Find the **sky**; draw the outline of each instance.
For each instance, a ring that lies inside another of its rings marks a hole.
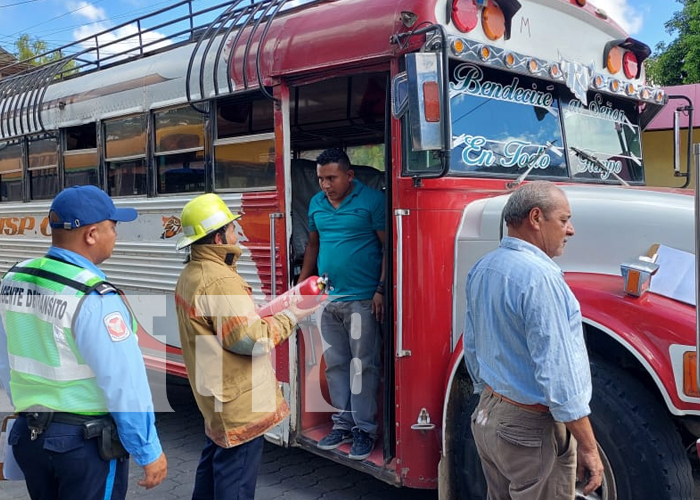
[[[21,34],[29,34],[31,38],[38,38],[46,42],[51,50],[98,32],[121,24],[135,18],[175,3],[175,0],[93,0],[0,0],[0,46],[11,53],[15,52],[14,43]],[[669,20],[674,12],[681,9],[681,4],[674,0],[587,0],[603,10],[632,36],[648,44],[652,49],[661,41],[667,42],[671,40],[664,28],[664,23]],[[193,0],[194,9],[199,9],[203,6],[216,5],[224,0]],[[122,28],[121,34],[133,31],[133,27]]]

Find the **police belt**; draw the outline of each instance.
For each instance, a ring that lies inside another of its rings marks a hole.
[[[82,425],[86,422],[102,418],[110,414],[86,415],[63,412],[54,412],[50,420],[52,422],[74,425]],[[21,415],[28,416],[33,416],[38,412],[20,412]]]

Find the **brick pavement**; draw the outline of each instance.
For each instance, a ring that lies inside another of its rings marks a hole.
[[[430,491],[398,489],[360,472],[353,470],[299,449],[285,449],[266,443],[256,493],[256,500],[412,500],[437,500],[437,493]],[[130,468],[130,482],[127,498],[131,500],[139,499],[162,500],[189,499],[192,492],[194,477],[204,439],[202,418],[191,395],[189,386],[168,383],[168,399],[175,412],[157,412],[157,427],[168,459],[169,469],[167,479],[155,489],[147,491],[137,485],[143,470],[132,461]],[[0,500],[30,500],[23,482],[7,481],[0,483]],[[0,412],[7,407],[0,402]],[[0,391],[0,397],[4,397],[4,391]]]
[[[437,492],[396,488],[357,471],[353,470],[299,449],[285,449],[266,443],[256,493],[256,500],[437,500]],[[175,412],[157,412],[157,427],[168,458],[169,470],[167,479],[155,489],[147,491],[137,485],[143,470],[132,462],[130,469],[130,484],[127,499],[160,500],[189,499],[192,492],[194,477],[204,438],[202,419],[192,397],[189,385],[168,384],[168,400]],[[29,500],[24,482],[0,482],[0,500]],[[4,391],[0,390],[0,418],[8,411]],[[700,470],[695,470],[696,490],[693,500],[700,500]]]

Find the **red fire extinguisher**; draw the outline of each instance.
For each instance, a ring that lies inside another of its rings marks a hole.
[[[261,307],[258,311],[258,316],[263,317],[270,316],[276,314],[289,307],[294,297],[301,296],[301,300],[295,304],[300,309],[307,309],[311,308],[325,300],[328,296],[328,291],[330,287],[328,278],[325,274],[322,276],[311,276],[305,280]]]

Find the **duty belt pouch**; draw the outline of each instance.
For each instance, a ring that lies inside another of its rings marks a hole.
[[[118,435],[116,424],[111,417],[105,417],[88,421],[83,424],[85,440],[97,438],[98,451],[101,458],[107,461],[114,459],[122,460],[128,458],[129,454],[123,446]]]
[[[36,438],[48,428],[53,418],[53,412],[46,408],[36,408],[37,411],[32,411],[34,408],[27,409],[24,413],[30,433],[30,437],[33,442]]]

